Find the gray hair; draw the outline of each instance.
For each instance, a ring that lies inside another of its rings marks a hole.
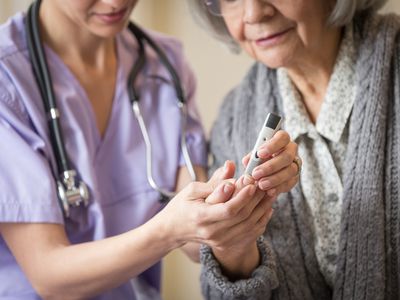
[[[225,43],[229,48],[231,50],[236,53],[240,52],[240,48],[228,32],[226,25],[222,17],[215,16],[210,13],[205,5],[203,0],[187,0],[189,8],[195,19],[204,29],[208,31],[217,39]],[[356,13],[360,11],[371,10],[375,12],[381,8],[388,0],[337,0],[328,19],[327,24],[331,26],[336,26],[340,27],[349,24],[353,19]],[[328,0],[319,0],[323,2]]]

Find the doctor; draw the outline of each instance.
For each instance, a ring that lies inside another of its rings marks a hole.
[[[28,15],[18,13],[0,28],[0,283],[0,298],[13,299],[63,298],[134,299],[138,292],[128,280],[138,276],[141,290],[158,292],[160,287],[160,259],[173,249],[183,247],[190,257],[198,261],[198,244],[203,243],[223,251],[244,235],[251,248],[264,229],[271,212],[271,206],[276,194],[259,190],[251,179],[225,180],[233,175],[234,166],[229,162],[206,183],[197,182],[189,184],[191,164],[198,180],[205,180],[206,155],[204,137],[194,102],[195,80],[182,55],[181,46],[174,40],[155,33],[149,33],[174,68],[180,80],[176,80],[164,58],[144,39],[136,38],[126,26],[131,12],[137,1],[119,0],[44,0],[35,2]],[[284,132],[270,146],[276,150],[295,154],[295,148]],[[182,88],[188,111],[185,128],[181,131],[183,116],[178,104],[179,84]],[[140,106],[141,117],[135,118],[130,101],[132,95],[138,96],[135,113]],[[285,179],[287,190],[296,183],[297,178],[289,172]],[[182,190],[165,206],[166,191]],[[243,268],[252,270],[258,261],[243,261]],[[147,144],[151,140],[152,150]]]

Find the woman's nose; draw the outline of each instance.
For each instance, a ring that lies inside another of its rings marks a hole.
[[[243,20],[244,22],[249,24],[256,23],[263,19],[267,17],[271,17],[273,16],[275,12],[275,8],[266,0],[243,0]]]

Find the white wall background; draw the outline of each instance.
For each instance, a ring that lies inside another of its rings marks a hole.
[[[243,76],[250,63],[250,59],[243,55],[231,55],[226,48],[211,38],[194,24],[183,0],[141,0],[138,5],[132,17],[139,23],[149,27],[178,37],[185,44],[185,52],[198,78],[198,105],[205,127],[208,132],[215,117],[224,94]],[[174,251],[165,258],[163,277],[163,295],[166,300],[200,300],[201,298],[198,278],[199,274],[199,266],[192,263],[178,251]],[[19,10],[25,10],[32,0],[0,0],[0,23],[4,22],[7,18]],[[394,11],[400,14],[400,0],[390,0],[383,11]]]

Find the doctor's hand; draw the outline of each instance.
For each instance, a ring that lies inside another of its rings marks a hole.
[[[234,244],[240,239],[250,232],[257,232],[258,236],[264,231],[266,220],[266,209],[260,206],[260,202],[264,197],[264,192],[258,189],[254,183],[247,185],[237,192],[234,179],[221,179],[231,172],[231,165],[224,171],[218,170],[214,176],[207,183],[197,182],[191,183],[175,196],[170,202],[155,218],[158,218],[164,229],[168,231],[168,235],[179,247],[188,242],[195,242],[209,245],[214,248],[227,249]]]
[[[267,196],[274,197],[282,193],[290,191],[297,183],[299,179],[299,174],[301,170],[301,160],[297,155],[297,144],[291,141],[289,135],[286,131],[280,130],[273,136],[271,140],[267,141],[261,145],[257,152],[258,155],[264,162],[254,169],[251,175],[258,182],[257,184],[259,188],[267,192]],[[249,153],[243,158],[242,163],[246,167],[250,159],[251,153]]]
[[[244,278],[248,278],[260,262],[260,254],[256,242],[259,236],[263,234],[270,219],[273,212],[272,205],[276,199],[276,196],[269,197],[266,193],[258,189],[258,193],[264,196],[255,207],[251,215],[249,215],[248,219],[243,221],[243,224],[254,224],[248,229],[238,230],[236,235],[227,242],[217,246],[212,247],[213,254],[220,264],[223,273],[232,280]],[[255,180],[249,175],[243,175],[235,183],[235,189],[233,196],[238,194],[242,190],[248,186],[255,184]],[[209,198],[205,200],[209,203],[218,203],[221,199],[213,199]],[[256,216],[262,216],[255,224],[254,222]],[[234,163],[228,162],[225,165],[233,164]]]

